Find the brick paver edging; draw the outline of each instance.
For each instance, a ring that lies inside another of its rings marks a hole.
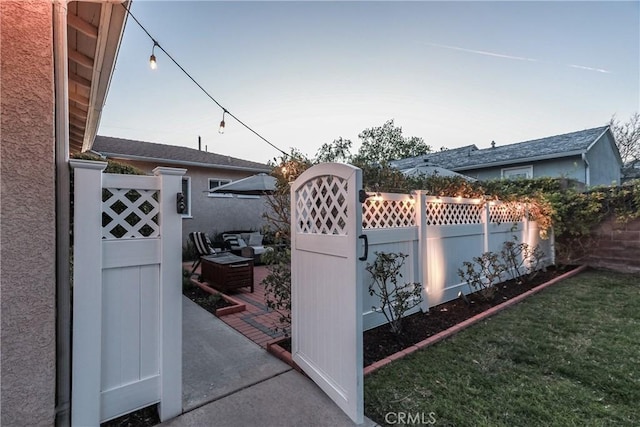
[[[468,327],[509,307],[520,302],[524,299],[558,282],[578,274],[585,270],[589,267],[584,265],[561,275],[522,294],[489,309],[452,327],[430,337],[397,353],[391,355],[364,368],[364,375],[367,375],[388,364],[395,360],[399,359],[420,349],[436,343]]]

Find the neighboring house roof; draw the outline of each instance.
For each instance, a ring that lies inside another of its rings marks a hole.
[[[102,136],[98,135],[95,140],[93,146],[94,151],[105,157],[142,161],[148,161],[187,166],[194,166],[210,168],[259,172],[270,172],[271,168],[265,164],[240,159],[232,157],[185,147],[169,145],[133,140]]]
[[[483,149],[479,149],[474,145],[424,155],[412,158],[391,162],[393,166],[401,170],[427,163],[431,165],[435,165],[456,171],[460,171],[474,169],[513,164],[579,155],[587,152],[596,141],[609,130],[608,125],[590,129],[523,142]]]

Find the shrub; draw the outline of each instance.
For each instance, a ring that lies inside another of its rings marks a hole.
[[[509,273],[517,280],[518,284],[533,279],[539,270],[542,259],[545,255],[538,245],[532,248],[528,243],[524,242],[518,243],[518,238],[514,235],[512,240],[504,242],[500,255],[504,263],[505,271]]]
[[[369,294],[377,296],[380,300],[380,307],[371,307],[375,311],[383,313],[389,324],[392,333],[397,336],[402,332],[402,321],[407,311],[408,311],[422,302],[421,287],[420,283],[406,283],[403,285],[398,284],[398,278],[403,276],[400,271],[408,255],[400,253],[395,253],[375,252],[376,258],[373,264],[367,264],[366,270],[372,275],[373,281],[369,286]]]
[[[495,284],[500,283],[503,275],[507,270],[506,265],[501,262],[498,254],[490,251],[484,253],[479,257],[474,257],[472,262],[467,261],[463,262],[463,269],[458,269],[458,276],[469,285],[471,292],[478,292],[482,299],[489,301],[494,298],[496,289]]]
[[[268,264],[269,274],[263,279],[263,283],[265,292],[265,301],[268,308],[278,313],[278,320],[279,324],[274,326],[273,330],[283,332],[285,336],[289,336],[291,325],[291,270],[290,265],[291,253],[289,248],[267,252],[263,256],[266,264]]]

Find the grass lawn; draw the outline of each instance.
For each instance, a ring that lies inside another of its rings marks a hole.
[[[585,426],[640,425],[640,276],[598,271],[588,271],[553,286],[517,305],[442,342],[394,362],[365,378],[365,414],[382,425],[395,424],[403,415],[428,425],[435,418],[437,425],[474,426]]]

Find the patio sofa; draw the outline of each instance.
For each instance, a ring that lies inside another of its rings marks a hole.
[[[263,245],[264,236],[259,231],[230,231],[228,232],[221,233],[220,238],[224,245],[224,248],[237,255],[254,258],[254,264],[262,264],[261,256],[266,252],[272,250],[272,248]]]

